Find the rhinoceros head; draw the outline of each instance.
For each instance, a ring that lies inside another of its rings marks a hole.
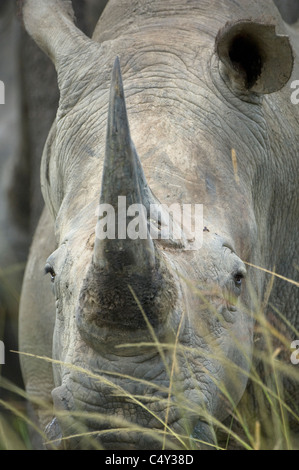
[[[274,27],[251,21],[235,21],[239,11],[233,9],[233,22],[225,25],[229,13],[225,10],[205,28],[207,8],[198,2],[180,2],[185,8],[166,18],[157,8],[166,2],[142,2],[152,9],[150,16],[136,13],[134,28],[126,11],[116,31],[113,19],[121,14],[109,6],[92,42],[74,27],[68,2],[43,2],[42,8],[34,9],[34,1],[26,0],[24,12],[25,23],[30,33],[56,63],[61,97],[57,117],[45,147],[42,166],[42,187],[45,200],[55,222],[57,249],[47,260],[46,269],[51,274],[56,305],[56,320],[53,345],[55,387],[52,393],[55,409],[69,413],[58,419],[64,436],[77,435],[68,441],[70,447],[85,446],[78,434],[88,432],[106,448],[154,448],[214,442],[211,425],[224,419],[242,396],[248,379],[252,351],[254,314],[261,298],[263,283],[261,274],[248,266],[263,258],[264,238],[257,232],[257,224],[263,224],[259,203],[268,204],[268,188],[264,184],[269,164],[269,146],[266,123],[262,111],[262,94],[279,90],[291,75],[292,55],[287,39],[275,35]],[[191,209],[192,223],[200,233],[192,234],[178,220],[178,212],[169,215],[171,203]],[[170,219],[172,227],[167,236],[162,236]],[[272,75],[273,65],[278,66],[280,73]],[[41,27],[40,14],[47,26]],[[284,50],[279,55],[277,44]]]

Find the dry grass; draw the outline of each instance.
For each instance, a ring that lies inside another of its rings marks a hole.
[[[182,416],[195,412],[210,426],[215,437],[215,443],[204,443],[215,449],[244,449],[249,450],[272,449],[299,449],[299,443],[292,429],[295,425],[299,430],[299,403],[293,403],[285,386],[287,380],[299,385],[299,365],[292,364],[290,358],[292,353],[289,337],[284,335],[284,327],[293,333],[295,338],[299,340],[299,332],[272,306],[280,323],[271,322],[266,314],[270,295],[275,277],[283,277],[271,271],[267,271],[270,276],[263,304],[255,310],[256,330],[256,346],[250,372],[244,371],[224,357],[216,357],[206,351],[199,351],[202,356],[213,358],[228,367],[232,380],[239,374],[244,374],[248,377],[249,385],[240,403],[236,407],[232,398],[224,385],[217,383],[218,388],[233,411],[228,419],[222,423],[209,414],[203,406],[188,402],[176,387],[176,377],[179,365],[178,355],[188,355],[193,352],[180,344],[177,337],[173,344],[160,344],[140,305],[140,308],[152,336],[152,344],[160,355],[169,377],[169,387],[165,388],[157,385],[157,389],[164,397],[166,411],[163,417],[148,409],[144,403],[157,398],[132,395],[112,380],[113,375],[123,376],[106,371],[95,374],[70,364],[64,366],[86,375],[94,381],[103,382],[110,387],[114,394],[148,411],[159,423],[159,430],[146,428],[115,417],[109,417],[109,430],[89,432],[82,423],[87,414],[83,412],[57,412],[57,418],[70,421],[70,433],[62,439],[66,442],[77,437],[84,439],[88,448],[102,449],[98,439],[101,434],[118,430],[141,433],[154,437],[162,449],[198,449],[203,443],[199,438],[191,438],[187,420],[185,430],[179,434],[168,425],[170,407],[175,403],[180,410]],[[3,411],[0,411],[0,449],[30,449],[29,430],[33,429],[47,439],[41,430],[36,427],[27,416],[26,410],[13,402],[0,400],[0,405]],[[26,399],[26,393],[2,378],[1,383],[2,389],[6,389],[22,399]],[[88,413],[88,417],[100,422],[107,421],[107,416],[96,413]],[[50,358],[40,357],[40,361],[49,361],[55,364],[60,362]],[[285,282],[291,283],[295,288],[299,287],[298,282],[284,278]],[[133,381],[148,383],[134,377],[122,376]],[[55,448],[57,443],[48,441],[48,446]],[[172,359],[169,363],[166,358],[166,351]],[[40,409],[49,406],[39,402]],[[240,351],[244,353],[240,344]],[[140,347],[145,345],[134,345]]]

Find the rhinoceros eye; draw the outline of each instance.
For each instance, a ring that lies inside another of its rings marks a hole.
[[[239,272],[234,275],[234,281],[236,286],[240,288],[242,286],[242,282],[244,278],[244,277],[243,273],[239,273]]]
[[[48,263],[47,263],[45,267],[45,274],[50,274],[51,276],[51,282],[54,282],[56,275],[54,268]]]

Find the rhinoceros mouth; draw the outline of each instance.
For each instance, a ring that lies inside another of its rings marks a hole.
[[[182,411],[176,403],[168,407],[166,422],[165,418],[167,393],[157,395],[157,391],[144,391],[145,399],[140,396],[140,390],[134,395],[124,391],[127,396],[119,396],[106,385],[96,391],[94,384],[88,384],[90,388],[84,387],[73,378],[69,377],[67,383],[53,390],[52,394],[56,415],[46,428],[46,434],[48,438],[48,448],[55,447],[59,449],[88,449],[101,448],[107,450],[144,450],[179,449],[189,446],[200,448],[198,442],[205,441],[207,446],[212,443],[211,433],[207,432],[207,425],[203,424],[199,427],[199,417],[191,414],[187,417],[182,415]],[[189,432],[184,428],[187,420]]]
[[[100,448],[104,450],[161,450],[166,448],[166,450],[176,450],[184,448],[182,440],[175,437],[175,435],[164,440],[162,429],[142,429],[142,431],[132,431],[130,428],[121,430],[107,429],[98,427],[97,429],[91,428],[81,433],[67,433],[64,437],[61,424],[55,416],[46,427],[45,432],[47,437],[46,448],[51,449],[67,450]],[[213,435],[209,425],[204,421],[199,420],[188,438],[185,435],[186,447],[198,450],[211,450],[215,447]],[[154,434],[158,434],[160,438],[153,437]]]
[[[71,433],[66,432],[64,437],[62,428],[57,417],[54,417],[46,427],[45,431],[48,441],[45,448],[50,449],[54,448],[62,450],[65,449],[73,449],[102,448],[105,450],[145,450],[149,449],[154,450],[161,450],[161,443],[154,441],[152,437],[151,437],[144,432],[142,438],[139,432],[127,430],[129,429],[120,430],[106,429],[100,426],[96,429],[92,428],[86,429],[84,433],[75,432]],[[84,443],[84,436],[86,436]]]

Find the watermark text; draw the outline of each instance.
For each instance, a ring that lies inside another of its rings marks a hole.
[[[5,86],[3,81],[0,81],[0,104],[5,104]]]
[[[129,239],[133,240],[140,239],[146,239],[150,236],[154,240],[168,240],[172,242],[180,242],[182,246],[189,250],[195,250],[201,248],[203,239],[203,204],[182,204],[174,203],[168,206],[165,204],[150,204],[147,208],[142,204],[135,204],[127,205],[127,200],[126,196],[119,196],[117,207],[107,204],[100,204],[97,211],[98,219],[96,230],[96,237],[100,240],[111,239],[116,239],[120,240]]]
[[[291,83],[291,88],[295,90],[295,91],[292,92],[291,96],[291,100],[292,104],[296,105],[299,104],[299,80],[296,80]]]
[[[5,347],[3,341],[0,341],[0,365],[6,364],[5,363]]]
[[[290,358],[293,365],[298,365],[299,363],[299,340],[296,340],[291,343],[291,349],[295,349],[291,355],[291,358]]]

